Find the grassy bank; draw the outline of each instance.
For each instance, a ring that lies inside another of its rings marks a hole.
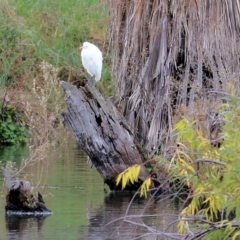
[[[78,48],[83,41],[87,40],[95,42],[103,49],[103,42],[106,30],[107,12],[103,1],[95,0],[88,0],[84,1],[80,0],[44,1],[40,0],[22,1],[13,0],[7,1],[3,0],[0,4],[0,22],[1,26],[0,37],[0,55],[2,64],[0,66],[1,75],[0,80],[1,85],[4,85],[7,80],[14,81],[21,81],[30,82],[34,76],[35,72],[33,70],[40,61],[46,61],[56,67],[65,66],[69,66],[78,68],[81,66]],[[23,75],[27,72],[27,76]]]
[[[13,106],[17,111],[22,113],[22,121],[29,131],[32,138],[31,142],[40,143],[53,132],[56,125],[59,121],[59,114],[64,107],[62,92],[59,83],[60,80],[71,81],[71,76],[73,75],[78,78],[86,78],[87,74],[83,70],[79,54],[79,47],[83,41],[91,41],[95,43],[102,49],[104,49],[105,36],[107,21],[107,10],[104,1],[98,0],[67,0],[57,1],[35,0],[23,1],[25,0],[1,0],[0,6],[0,102],[4,102],[4,106]],[[108,89],[104,87],[109,80],[109,67],[105,66],[103,73],[103,81],[100,85],[107,93]]]

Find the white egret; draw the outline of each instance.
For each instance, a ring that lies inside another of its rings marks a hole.
[[[89,74],[95,81],[99,81],[101,77],[102,65],[102,53],[97,46],[93,44],[88,42],[84,42],[82,47],[80,47],[81,51],[81,55],[82,63],[83,67],[86,69]]]

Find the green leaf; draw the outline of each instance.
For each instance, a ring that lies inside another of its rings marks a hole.
[[[15,125],[11,124],[10,125],[9,123],[8,128],[13,131],[16,129]]]

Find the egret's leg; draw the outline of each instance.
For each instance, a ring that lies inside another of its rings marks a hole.
[[[88,80],[88,84],[92,86],[94,85],[95,87],[95,81],[94,76],[91,76]]]
[[[91,80],[94,86],[96,86],[95,76],[94,74],[91,78]]]

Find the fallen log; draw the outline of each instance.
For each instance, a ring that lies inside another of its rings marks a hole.
[[[2,168],[3,173],[5,180],[7,188],[6,203],[5,208],[5,212],[7,216],[17,215],[26,216],[47,216],[52,214],[53,213],[49,210],[48,210],[43,199],[42,195],[38,192],[38,193],[37,197],[33,195],[32,191],[32,187],[29,181],[19,180],[12,180],[10,174],[8,170],[4,168]]]
[[[140,185],[149,175],[149,174],[144,165],[144,158],[141,153],[141,149],[134,140],[133,134],[129,126],[122,115],[118,111],[112,102],[101,95],[97,89],[89,82],[84,84],[79,88],[63,81],[61,83],[65,93],[65,100],[68,110],[62,113],[65,124],[73,134],[81,147],[87,154],[107,185],[113,190],[121,189],[121,186],[116,186],[116,179],[117,175],[135,164],[141,165],[141,171],[139,177],[139,181],[135,184],[129,184],[125,190],[134,190],[138,189]]]

